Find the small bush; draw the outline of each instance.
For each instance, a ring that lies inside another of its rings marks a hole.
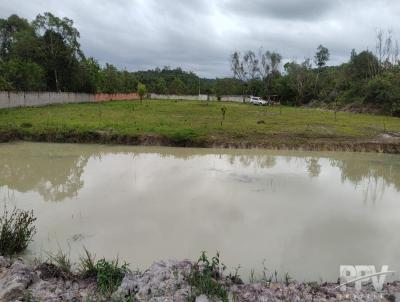
[[[188,299],[190,301],[195,301],[196,297],[203,294],[207,295],[209,297],[217,297],[223,301],[228,301],[228,293],[225,287],[217,281],[222,280],[223,272],[226,268],[224,264],[220,262],[219,253],[217,252],[216,256],[211,259],[211,261],[207,258],[206,252],[202,252],[202,253],[196,265],[192,269],[188,279],[188,282],[191,287],[191,294]]]
[[[126,263],[121,266],[118,265],[118,259],[111,261],[106,261],[105,259],[101,259],[96,263],[97,277],[97,284],[99,289],[103,294],[112,293],[119,287],[126,273],[129,271],[128,266]]]
[[[105,260],[104,258],[97,261],[95,261],[95,257],[91,254],[85,249],[85,254],[80,260],[79,267],[79,272],[81,277],[86,278],[96,277],[97,281],[97,285],[99,290],[102,294],[112,294],[120,285],[125,275],[125,274],[129,272],[128,264],[124,263],[123,265],[119,266],[118,259],[110,261]]]
[[[0,255],[5,256],[11,256],[19,253],[25,250],[32,239],[36,232],[36,228],[34,225],[36,218],[33,213],[33,211],[29,211],[21,210],[14,208],[10,214],[5,206],[4,211],[2,216],[0,218]]]

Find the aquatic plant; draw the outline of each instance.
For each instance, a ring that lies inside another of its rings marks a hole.
[[[0,219],[0,255],[7,256],[11,256],[19,253],[25,250],[30,242],[31,242],[36,232],[36,228],[34,224],[36,218],[33,213],[33,211],[29,211],[21,210],[14,208],[10,213],[4,205],[4,211]]]

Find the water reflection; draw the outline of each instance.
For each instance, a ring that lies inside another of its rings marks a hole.
[[[98,156],[91,150],[83,150],[79,151],[71,146],[57,146],[34,144],[9,144],[0,146],[0,186],[5,186],[9,189],[21,192],[35,191],[39,193],[45,201],[62,201],[68,198],[76,197],[79,191],[84,185],[82,175],[90,157]]]
[[[21,192],[35,191],[41,195],[45,201],[62,201],[68,198],[76,197],[80,189],[84,187],[83,173],[90,158],[101,160],[103,156],[121,154],[135,156],[135,154],[150,154],[155,153],[161,158],[168,158],[181,159],[187,161],[199,156],[216,155],[222,160],[226,160],[231,165],[239,164],[245,167],[253,167],[259,169],[271,169],[275,167],[280,156],[289,165],[294,161],[306,166],[306,170],[311,178],[317,178],[323,170],[330,168],[320,164],[321,159],[328,159],[330,166],[341,169],[341,182],[349,181],[356,187],[363,186],[365,202],[375,202],[381,198],[387,187],[392,185],[400,191],[400,161],[398,156],[392,155],[345,153],[322,153],[314,152],[312,157],[309,153],[299,152],[277,152],[233,150],[195,149],[161,148],[145,148],[115,147],[88,145],[72,145],[19,143],[17,144],[3,144],[0,148],[0,187]],[[235,177],[238,181],[253,182],[245,175]]]

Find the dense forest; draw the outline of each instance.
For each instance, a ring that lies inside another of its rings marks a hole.
[[[235,95],[253,95],[280,100],[283,104],[334,107],[343,106],[370,107],[377,111],[400,116],[400,77],[399,48],[390,31],[386,33],[378,31],[375,52],[367,50],[358,53],[353,50],[347,63],[336,66],[329,66],[330,53],[328,49],[322,45],[318,47],[313,58],[306,59],[302,62],[284,61],[279,53],[267,51],[248,51],[244,53],[234,52],[231,56],[231,65],[232,77],[220,79],[204,79],[191,72],[165,67],[153,70],[133,72],[126,70],[120,70],[111,64],[100,65],[94,58],[88,57],[82,52],[79,42],[80,35],[72,20],[67,18],[59,18],[50,13],[39,14],[32,22],[13,14],[6,19],[0,19],[0,90],[15,91],[63,91],[86,92],[135,92],[139,83],[146,84],[147,91],[162,94],[196,94]]]
[[[12,15],[6,19],[0,19],[0,90],[33,91],[63,91],[86,92],[104,92],[108,93],[123,92],[132,92],[136,90],[139,82],[145,84],[148,91],[162,94],[166,93],[173,94],[198,94],[200,85],[201,93],[212,94],[213,80],[201,79],[193,73],[167,67],[148,71],[130,72],[126,70],[118,70],[112,63],[101,67],[95,58],[85,56],[80,47],[79,41],[80,33],[73,25],[73,21],[67,18],[61,19],[49,13],[44,13],[31,22],[16,15]]]

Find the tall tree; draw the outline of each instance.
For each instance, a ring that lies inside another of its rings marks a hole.
[[[270,93],[270,84],[272,79],[279,74],[279,68],[282,58],[283,57],[279,54],[280,53],[267,51],[264,54],[261,50],[260,53],[260,67],[259,69],[261,77],[265,84],[265,92],[268,96]]]
[[[287,74],[289,84],[292,89],[296,91],[296,105],[302,105],[312,90],[312,67],[310,61],[310,59],[306,59],[303,63],[299,64],[295,62],[285,63],[285,70]]]
[[[328,49],[322,45],[319,45],[317,49],[317,51],[314,57],[314,63],[316,64],[317,68],[317,72],[314,90],[315,91],[315,95],[318,95],[318,85],[319,77],[323,67],[325,67],[330,57],[330,53]]]
[[[30,31],[32,29],[28,21],[16,15],[12,15],[6,19],[0,19],[0,57],[3,61],[9,59],[12,53],[12,49],[16,34],[20,32],[26,31]]]
[[[42,43],[43,57],[47,67],[52,73],[56,91],[61,91],[60,73],[64,73],[64,78],[67,76],[66,73],[70,72],[73,66],[79,59],[83,58],[83,54],[80,49],[80,45],[78,41],[80,35],[77,29],[73,25],[73,20],[66,18],[61,19],[46,11],[43,15],[39,14],[34,21],[33,24],[37,34],[41,39]],[[65,86],[61,88],[66,88]]]
[[[242,84],[242,91],[243,103],[245,100],[245,93],[246,83],[248,79],[247,77],[248,75],[247,70],[246,70],[244,65],[244,61],[241,56],[241,52],[236,51],[231,55],[230,59],[231,63],[231,69],[235,78],[239,80]]]

